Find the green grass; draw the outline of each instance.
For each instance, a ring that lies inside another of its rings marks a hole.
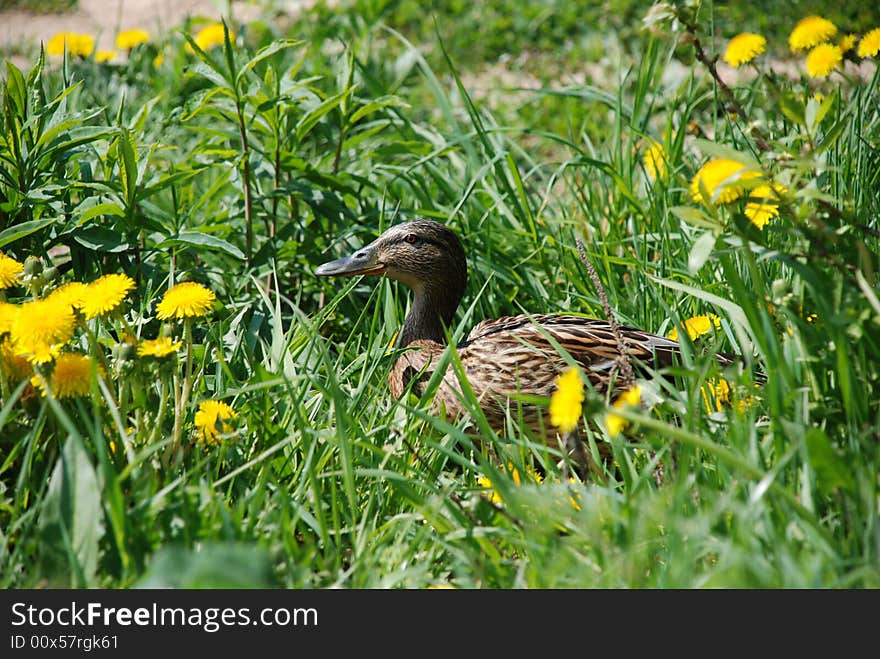
[[[74,9],[78,5],[78,0],[0,0],[0,11],[11,9],[24,9],[36,13],[49,13]]]
[[[626,21],[615,78],[532,92],[523,100],[489,109],[464,83],[479,67],[456,40],[430,42],[416,25],[404,38],[406,3],[376,4],[372,11],[308,14],[285,35],[268,23],[237,27],[237,42],[194,55],[176,32],[138,48],[122,63],[102,66],[89,59],[6,72],[0,130],[0,250],[20,261],[37,256],[45,268],[4,293],[16,305],[65,283],[125,271],[137,284],[117,313],[79,323],[69,346],[101,362],[82,397],[42,397],[4,354],[0,411],[0,584],[6,587],[77,586],[429,587],[877,587],[880,400],[878,246],[880,101],[877,79],[756,79],[733,88],[746,120],[731,115],[706,70],[681,44],[647,37]],[[458,230],[468,251],[471,275],[455,338],[483,317],[568,310],[602,317],[601,302],[576,249],[580,238],[620,321],[663,334],[697,314],[717,313],[722,327],[689,343],[674,382],[645,381],[642,407],[622,412],[631,421],[624,436],[608,437],[602,422],[610,402],[589,391],[584,409],[589,447],[609,443],[614,461],[592,480],[569,482],[559,454],[520,429],[514,413],[503,435],[429,415],[429,400],[392,400],[384,383],[393,358],[386,347],[406,314],[407,290],[385,280],[324,281],[311,274],[318,264],[364,244],[395,221],[416,216],[436,218]],[[761,230],[746,219],[744,202],[700,205],[688,191],[694,174],[708,158],[733,153],[784,187],[777,217]],[[156,305],[172,281],[199,281],[217,294],[212,313],[186,324],[156,318]],[[196,411],[208,398],[227,402],[238,415],[220,424],[221,442],[196,442]],[[162,361],[135,357],[126,338],[153,339],[166,331],[183,344],[178,355]],[[648,137],[664,143],[667,173],[653,181],[640,160]],[[715,349],[742,354],[750,369],[720,373],[709,355]],[[706,395],[708,381],[728,379],[732,401],[716,406]],[[710,42],[718,10],[697,15],[700,36]],[[571,14],[548,3],[547,25],[571,25]],[[688,63],[686,78],[671,86],[664,76],[681,57]],[[495,506],[477,480],[487,476],[503,502]],[[521,44],[530,28],[516,24],[511,39]],[[467,25],[467,6],[446,16]],[[752,368],[768,377],[756,388]]]

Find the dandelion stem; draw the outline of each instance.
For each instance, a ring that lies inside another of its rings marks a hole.
[[[683,12],[679,11],[677,16],[691,37],[694,49],[695,57],[706,67],[722,95],[729,104],[729,109],[740,117],[743,121],[747,121],[748,117],[742,106],[737,100],[732,91],[719,75],[716,66],[717,57],[708,57],[697,34],[697,26],[683,16]],[[757,127],[753,126],[751,131],[757,146],[762,152],[771,151],[771,147]]]
[[[245,209],[246,239],[246,262],[249,268],[251,263],[253,246],[253,230],[252,209],[251,180],[249,158],[249,149],[244,117],[243,101],[239,101],[236,106],[239,132],[242,152],[242,174]]]
[[[165,378],[160,381],[160,396],[159,405],[155,420],[148,441],[148,445],[152,446],[158,439],[162,427],[167,407],[168,391]],[[175,405],[178,403],[175,400]]]
[[[188,402],[190,390],[192,385],[192,319],[188,316],[184,321],[184,343],[186,347],[186,357],[184,366],[183,383],[179,390],[175,386],[175,415],[172,441],[167,453],[165,461],[168,466],[172,460],[177,461],[181,441],[183,418]]]

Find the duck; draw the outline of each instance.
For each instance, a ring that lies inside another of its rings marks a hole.
[[[480,321],[456,347],[466,378],[492,430],[502,432],[509,414],[522,421],[535,433],[543,433],[545,441],[549,438],[549,415],[546,406],[529,401],[552,396],[558,377],[572,365],[553,344],[561,346],[580,368],[598,394],[616,396],[633,383],[620,376],[622,359],[628,359],[637,375],[648,377],[676,363],[681,351],[677,341],[628,326],[612,326],[612,321],[568,313],[544,313],[507,316]],[[425,219],[417,219],[393,225],[372,242],[349,255],[317,266],[314,274],[321,277],[380,276],[401,282],[413,292],[411,307],[393,345],[400,352],[387,375],[387,384],[393,397],[400,399],[408,390],[422,396],[447,347],[447,335],[468,286],[467,256],[457,233],[442,223]],[[446,367],[432,403],[431,413],[457,418],[466,413],[459,378],[452,367]],[[731,360],[718,355],[722,366]],[[628,355],[621,355],[621,343]]]

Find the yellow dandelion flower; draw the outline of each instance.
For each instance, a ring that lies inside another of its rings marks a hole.
[[[154,58],[152,62],[153,67],[157,69],[161,67],[165,60],[164,52],[159,52]]]
[[[638,385],[634,385],[621,394],[613,403],[613,408],[617,409],[621,409],[625,407],[635,407],[639,405],[641,401],[641,390]],[[606,430],[610,436],[617,436],[625,429],[628,424],[627,420],[622,416],[613,411],[606,415],[605,422]]]
[[[701,393],[706,411],[710,414],[723,411],[727,406],[731,406],[734,400],[733,395],[733,390],[729,382],[723,378],[708,380],[701,389]],[[755,399],[752,395],[747,395],[738,399],[736,408],[740,413],[744,412],[755,403]]]
[[[28,358],[33,363],[44,363],[50,361],[56,357],[62,345],[66,343],[72,338],[75,325],[75,317],[71,307],[56,299],[46,298],[25,303],[17,309],[10,330],[10,334],[15,354]]]
[[[17,277],[22,273],[24,268],[23,264],[0,252],[0,289],[6,289],[18,285]]]
[[[151,340],[146,340],[140,343],[137,348],[137,355],[142,356],[164,357],[178,351],[182,345],[182,341],[173,342],[170,337],[161,337]]]
[[[574,430],[580,420],[582,404],[584,399],[584,384],[577,368],[569,368],[556,379],[556,388],[551,396],[550,407],[550,423],[564,433],[568,433]]]
[[[518,486],[522,484],[524,479],[527,483],[538,484],[543,483],[544,478],[529,465],[525,466],[525,479],[521,476],[519,472],[512,464],[508,464],[507,470],[514,484]],[[480,475],[477,479],[478,485],[484,490],[483,495],[487,498],[494,504],[499,505],[503,502],[501,497],[490,479],[484,475]]]
[[[620,415],[612,412],[607,415],[605,419],[605,425],[607,433],[611,436],[615,437],[624,431],[628,421]]]
[[[81,309],[85,301],[87,286],[81,282],[70,282],[62,285],[51,292],[47,298],[62,301],[77,310]]]
[[[214,23],[203,28],[198,32],[194,39],[195,43],[205,52],[217,46],[224,44],[224,27],[222,23]],[[234,41],[235,37],[234,33],[230,28],[229,35],[230,41]]]
[[[50,38],[46,45],[46,51],[49,56],[62,56],[65,51],[69,37],[74,33],[65,32],[57,33]]]
[[[90,56],[94,49],[94,38],[90,35],[81,34],[70,32],[62,32],[54,35],[49,41],[46,46],[46,51],[49,55],[56,56],[62,56],[66,50],[71,55],[77,55],[84,58]]]
[[[854,48],[857,40],[856,34],[847,34],[839,39],[838,45],[842,53],[846,53]]]
[[[815,78],[823,78],[828,76],[835,68],[841,64],[843,57],[843,53],[839,46],[830,44],[820,44],[811,50],[806,59],[805,66],[809,76]]]
[[[615,402],[613,406],[620,408],[624,406],[637,406],[641,401],[641,390],[638,385],[634,385],[621,394]]]
[[[577,493],[569,496],[569,503],[576,511],[580,511],[581,507],[579,504],[580,497]],[[578,483],[574,477],[568,477],[568,483],[573,485]]]
[[[221,442],[220,434],[230,434],[233,429],[229,424],[225,423],[225,419],[233,419],[238,416],[231,406],[220,401],[211,400],[201,402],[195,416],[195,422],[198,437],[202,442],[210,444],[217,444]]]
[[[87,319],[106,314],[116,309],[122,302],[130,290],[134,288],[135,284],[132,278],[124,274],[112,273],[101,277],[87,285],[81,307],[83,313]]]
[[[95,61],[99,63],[105,63],[113,61],[116,57],[116,52],[111,50],[97,50],[95,57]]]
[[[816,16],[809,16],[799,21],[789,36],[789,45],[794,52],[808,50],[833,38],[837,32],[837,27],[829,20]]]
[[[90,35],[80,34],[76,36],[74,49],[73,50],[74,54],[84,58],[90,56],[94,49],[94,38]]]
[[[5,302],[0,302],[0,337],[10,332],[16,314],[18,309],[16,305]]]
[[[721,325],[720,318],[716,315],[711,313],[706,315],[700,315],[689,318],[682,323],[683,326],[691,340],[708,333],[714,329],[720,329]],[[678,340],[678,329],[674,328],[666,335],[672,340]]]
[[[484,495],[492,503],[498,505],[502,504],[502,499],[499,493],[495,489],[490,479],[486,476],[480,475],[477,479],[478,485],[485,490]]]
[[[744,212],[751,222],[761,229],[773,218],[779,215],[778,193],[786,192],[784,187],[780,186],[761,185],[751,189],[749,197],[750,201],[746,205]]]
[[[530,465],[526,465],[525,468],[527,482],[541,484],[543,481],[543,476],[537,472]],[[508,469],[513,480],[516,485],[521,485],[523,481],[518,470],[512,465],[508,463]]]
[[[23,357],[16,355],[10,341],[4,340],[0,345],[0,376],[4,377],[9,381],[17,383],[22,381],[31,377],[33,373],[33,368],[29,361]]]
[[[690,187],[690,194],[694,201],[707,203],[711,200],[719,204],[728,203],[737,199],[742,195],[744,187],[741,182],[761,177],[761,173],[735,160],[724,158],[717,158],[709,161],[700,168],[692,180]],[[710,199],[704,199],[703,188],[709,193]]]
[[[148,41],[149,39],[149,33],[141,29],[133,29],[131,30],[123,31],[118,34],[116,38],[116,47],[122,50],[130,50],[139,45]]]
[[[766,50],[766,39],[760,35],[749,33],[741,33],[730,40],[723,57],[724,61],[731,66],[738,67],[751,61]]]
[[[716,411],[723,411],[724,407],[730,403],[731,399],[731,389],[727,380],[722,378],[718,379],[708,380],[701,389],[701,393],[707,412],[711,414]]]
[[[860,57],[872,57],[877,55],[880,50],[880,28],[876,28],[863,35],[859,43],[857,54]]]
[[[174,286],[167,291],[157,306],[157,318],[163,320],[173,318],[181,318],[203,316],[211,311],[216,296],[214,293],[200,284],[193,282],[184,282]]]
[[[94,362],[91,357],[77,353],[62,353],[56,360],[51,377],[51,387],[54,396],[58,399],[88,395],[90,388]],[[37,379],[37,385],[42,389],[42,380]]]
[[[745,206],[744,213],[757,228],[762,229],[770,220],[778,215],[778,204],[766,200],[751,201]]]
[[[651,180],[655,180],[664,176],[666,172],[667,157],[663,145],[655,140],[649,140],[647,148],[643,156],[642,162],[648,176]]]

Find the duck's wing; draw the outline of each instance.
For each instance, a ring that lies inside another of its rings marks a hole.
[[[504,317],[479,323],[458,348],[473,363],[484,363],[490,368],[479,368],[488,377],[487,370],[494,369],[502,373],[516,370],[521,378],[526,378],[530,372],[552,379],[568,365],[553,343],[563,347],[597,385],[619,364],[620,346],[608,321],[564,314],[545,314],[531,316],[524,315]],[[657,369],[671,366],[679,353],[679,346],[675,341],[630,327],[620,325],[620,331],[631,361],[637,369],[641,366]]]

